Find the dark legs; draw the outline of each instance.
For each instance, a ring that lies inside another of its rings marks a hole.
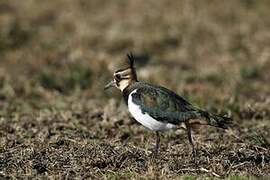
[[[189,142],[192,148],[192,154],[193,160],[195,163],[196,164],[197,164],[196,159],[196,152],[194,144],[192,139],[191,132],[191,128],[189,127],[187,127],[187,131],[188,137]]]
[[[156,143],[155,148],[153,154],[155,157],[157,156],[159,149],[160,144],[159,146],[160,143],[160,136],[158,131],[156,131]]]
[[[191,132],[191,128],[187,126],[187,130],[188,138],[190,144],[192,148],[192,157],[195,164],[197,164],[196,158],[197,154],[196,156],[196,151],[192,138]],[[153,156],[156,157],[157,157],[159,151],[160,143],[160,136],[158,131],[156,131],[156,143],[155,148],[153,152]]]

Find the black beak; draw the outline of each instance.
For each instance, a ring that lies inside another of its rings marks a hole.
[[[104,88],[104,90],[106,90],[112,87],[115,87],[116,85],[115,81],[113,80],[109,82]]]

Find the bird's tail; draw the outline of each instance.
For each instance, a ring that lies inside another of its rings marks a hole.
[[[231,118],[219,115],[215,115],[205,111],[200,110],[201,117],[204,118],[208,125],[220,128],[226,129],[232,124],[232,120]]]

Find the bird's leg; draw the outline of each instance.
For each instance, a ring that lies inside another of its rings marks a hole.
[[[160,140],[160,136],[158,131],[156,131],[156,143],[154,153],[155,158],[156,157],[158,153],[159,149]]]
[[[196,151],[192,138],[191,133],[191,129],[189,126],[187,127],[188,139],[190,144],[192,148],[192,154],[193,160],[195,163],[196,164],[197,164],[196,157]]]

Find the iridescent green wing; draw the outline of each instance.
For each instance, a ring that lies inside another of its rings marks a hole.
[[[162,122],[166,122],[174,124],[178,124],[188,119],[197,117],[199,114],[193,106],[184,99],[173,92],[167,89],[162,87],[154,86],[147,84],[138,88],[136,92],[132,94],[132,98],[133,102],[141,107],[142,112],[148,114],[155,119]]]

